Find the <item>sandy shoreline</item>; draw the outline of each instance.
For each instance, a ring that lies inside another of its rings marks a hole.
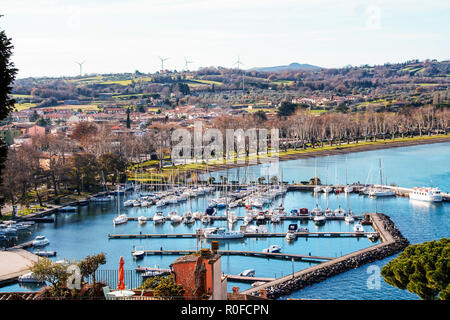
[[[308,151],[285,155],[281,154],[278,159],[280,161],[296,160],[297,159],[321,157],[326,156],[360,152],[384,149],[400,147],[404,147],[427,144],[450,142],[450,134],[449,136],[433,138],[425,137],[421,139],[410,141],[395,141],[387,140],[384,142],[379,141],[375,144],[354,144],[348,145],[344,143],[339,147],[329,150],[310,150]],[[210,172],[245,166],[249,165],[249,162],[241,163],[232,162],[234,163],[230,163],[213,165],[208,165],[207,171]],[[258,159],[257,163],[254,163],[250,165],[258,165],[263,163],[267,163],[267,158],[265,159]],[[199,169],[199,172],[205,173],[207,169]]]

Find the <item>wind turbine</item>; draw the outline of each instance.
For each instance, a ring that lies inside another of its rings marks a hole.
[[[185,63],[184,69],[187,71],[189,70],[189,64],[192,63],[193,63],[193,61],[189,61],[185,58],[187,57],[184,57]]]
[[[237,66],[238,71],[240,69],[240,65],[243,64],[240,59],[240,56],[238,56],[238,60],[234,63],[234,65],[238,65]]]
[[[240,56],[238,56],[238,60],[233,64],[236,65],[237,65],[238,70],[240,70],[240,66],[241,64],[244,65],[240,59]],[[244,72],[243,70],[242,77],[242,88],[244,94]]]
[[[82,75],[82,67],[85,62],[86,61],[80,62],[76,62],[75,60],[75,63],[79,65],[80,71],[80,78]]]
[[[168,60],[170,58],[165,58],[159,57],[159,58],[161,61],[161,70],[163,73],[164,69],[164,61]]]

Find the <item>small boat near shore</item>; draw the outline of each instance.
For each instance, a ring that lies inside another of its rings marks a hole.
[[[18,277],[18,282],[21,283],[34,283],[36,284],[45,283],[45,282],[39,279],[31,272],[30,272]]]
[[[38,236],[32,241],[32,245],[35,247],[40,247],[45,246],[51,243],[50,242],[45,236]]]
[[[34,252],[35,255],[43,257],[53,257],[57,255],[57,252],[55,251],[41,251],[37,250],[39,251]]]
[[[77,207],[73,206],[66,206],[59,208],[58,211],[61,212],[73,212],[77,211]]]

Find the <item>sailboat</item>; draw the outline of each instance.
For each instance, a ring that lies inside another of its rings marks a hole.
[[[314,180],[315,178],[315,183],[314,192],[317,193],[322,191],[322,187],[318,186],[317,183],[318,182],[317,179],[317,159],[315,159],[315,175]]]
[[[332,187],[328,185],[328,165],[327,163],[327,167],[326,182],[326,186],[322,188],[322,191],[327,194],[328,193],[332,192],[333,190],[333,188]]]
[[[120,214],[120,199],[119,190],[119,186],[117,186],[117,218],[116,216],[113,220],[113,224],[116,225],[123,224],[127,222],[128,220],[128,218],[126,214]]]
[[[381,159],[379,159],[379,163],[380,169],[379,168],[380,174],[380,183],[381,187],[371,189],[368,193],[369,196],[380,197],[395,196],[395,191],[393,191],[383,186],[382,168],[382,164]]]
[[[353,188],[352,186],[348,184],[348,172],[347,157],[346,158],[346,186],[344,188],[344,192],[347,194],[353,192]]]

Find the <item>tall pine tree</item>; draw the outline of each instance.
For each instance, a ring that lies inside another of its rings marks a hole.
[[[10,37],[9,39],[3,29],[0,32],[0,121],[4,120],[13,109],[14,108],[15,100],[10,96],[17,71],[17,70],[11,60],[13,46]],[[0,185],[2,182],[2,170],[4,167],[4,163],[6,160],[8,148],[4,141],[0,137]],[[1,194],[0,197],[0,209],[3,204],[4,200]],[[1,210],[0,215],[1,217]]]

